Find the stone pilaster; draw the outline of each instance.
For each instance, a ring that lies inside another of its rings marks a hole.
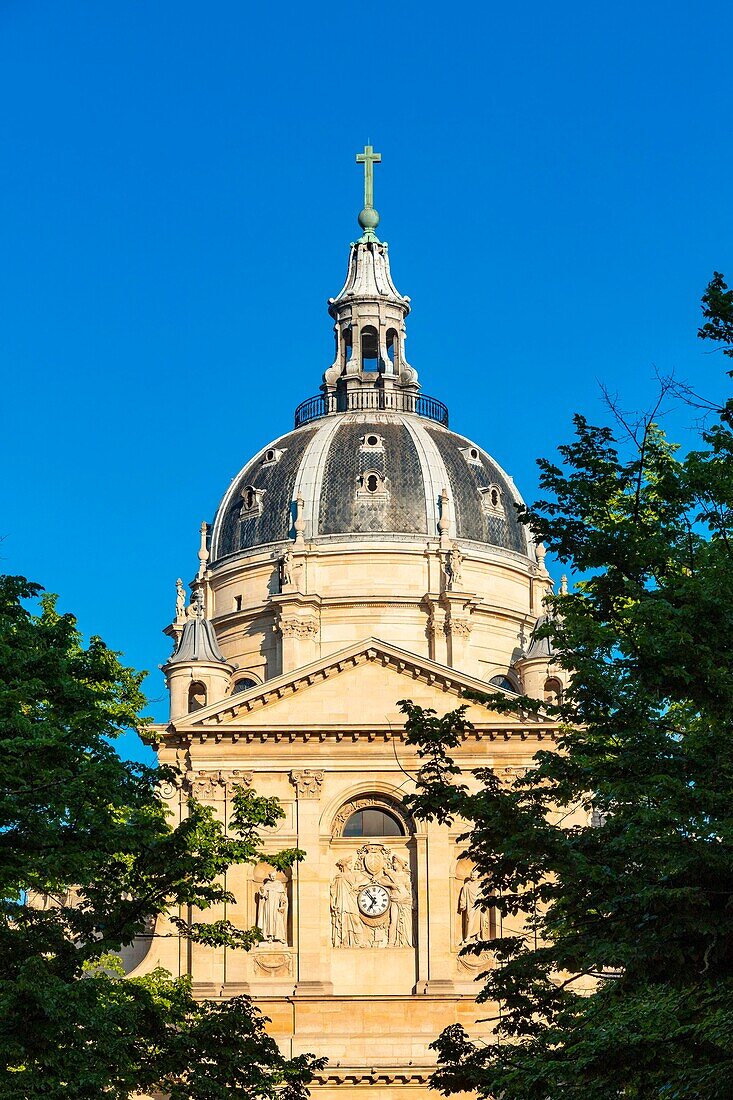
[[[296,805],[298,846],[307,852],[305,859],[294,870],[293,891],[297,902],[296,911],[297,979],[295,989],[295,996],[319,996],[331,993],[333,988],[327,968],[330,955],[330,924],[328,900],[323,894],[322,882],[327,880],[327,875],[321,864],[325,857],[321,850],[319,822],[321,809],[320,796],[324,776],[322,771],[310,768],[290,772],[290,779],[296,790]]]
[[[306,595],[299,592],[286,590],[271,598],[278,612],[276,629],[280,637],[281,647],[281,672],[287,673],[317,660],[320,655],[320,597],[316,595]]]

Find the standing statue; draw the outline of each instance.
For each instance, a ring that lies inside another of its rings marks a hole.
[[[462,555],[459,549],[455,547],[449,551],[449,564],[450,586],[453,589],[459,589],[462,583],[462,564],[463,560]]]
[[[294,557],[292,548],[289,545],[280,561],[280,584],[281,590],[288,586],[292,585],[293,581],[293,561]]]
[[[490,912],[480,905],[481,889],[481,883],[478,870],[474,869],[464,882],[459,895],[458,904],[458,910],[462,915],[462,944],[491,939],[491,921]]]
[[[336,862],[338,871],[332,882],[330,892],[330,906],[332,925],[332,943],[334,947],[360,947],[363,924],[359,912],[356,894],[356,886],[348,859],[343,859]]]
[[[181,577],[176,580],[176,606],[175,619],[176,623],[182,622],[185,617],[185,612],[186,596]]]
[[[276,876],[275,872],[271,870],[265,878],[256,895],[257,901],[257,913],[256,924],[266,941],[287,944],[287,922],[288,900],[284,884]]]
[[[390,885],[390,904],[388,945],[398,947],[413,947],[413,894],[411,877],[407,861],[394,854],[391,866],[384,874]]]

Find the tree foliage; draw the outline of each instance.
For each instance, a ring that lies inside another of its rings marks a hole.
[[[122,731],[141,728],[141,679],[96,637],[85,647],[72,615],[59,615],[53,598],[20,577],[0,577],[0,1065],[0,1095],[15,1100],[37,1097],[126,1097],[147,1089],[160,1089],[176,1100],[211,1100],[216,1097],[303,1097],[316,1062],[309,1055],[287,1060],[265,1031],[265,1020],[245,996],[217,1004],[195,1001],[188,978],[174,979],[162,969],[142,978],[125,979],[117,952],[145,930],[147,920],[163,912],[201,910],[228,899],[222,876],[230,865],[262,858],[258,829],[275,824],[283,814],[276,800],[238,791],[230,836],[209,809],[191,799],[186,819],[173,829],[157,792],[160,783],[177,779],[174,772],[121,760],[113,742]],[[179,929],[200,943],[246,948],[258,939],[256,930],[235,928],[229,921],[190,922],[178,917]],[[265,857],[285,867],[303,854],[295,850]]]
[[[493,1032],[487,1042],[472,1041],[460,1026],[449,1027],[436,1042],[440,1062],[434,1082],[444,1092],[466,1089],[505,1100],[644,1098],[711,1100],[731,1096],[733,1056],[733,402],[729,400],[702,430],[696,448],[682,458],[651,414],[632,424],[617,414],[613,426],[594,426],[576,415],[574,441],[560,448],[561,463],[540,462],[544,498],[523,515],[536,537],[583,577],[572,593],[551,598],[553,619],[546,628],[570,677],[570,688],[559,706],[489,697],[487,701],[505,711],[542,706],[561,722],[557,751],[540,751],[527,775],[506,789],[489,768],[467,783],[452,757],[465,720],[462,709],[441,719],[405,702],[408,735],[424,760],[412,809],[430,819],[466,821],[465,849],[486,880],[486,901],[501,913],[504,935],[490,944],[497,964],[485,974],[480,996]],[[717,273],[702,300],[707,321],[700,335],[733,344],[733,297]]]

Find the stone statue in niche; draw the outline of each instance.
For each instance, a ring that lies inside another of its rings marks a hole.
[[[480,878],[478,870],[474,869],[464,881],[459,894],[458,905],[458,910],[462,917],[462,937],[461,941],[463,945],[492,938],[491,929],[491,916],[489,910],[481,907],[480,902],[482,884]]]
[[[276,943],[287,944],[287,923],[288,901],[287,894],[284,883],[277,878],[275,872],[271,871],[267,875],[256,894],[257,904],[257,913],[256,924],[266,941]]]
[[[359,911],[357,899],[357,885],[348,860],[344,859],[337,862],[337,872],[331,884],[330,895],[330,907],[332,926],[332,943],[334,947],[360,947],[363,925]]]

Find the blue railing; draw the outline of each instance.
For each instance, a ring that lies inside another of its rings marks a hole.
[[[302,402],[295,410],[295,428],[311,421],[334,413],[354,411],[393,411],[413,413],[432,420],[448,428],[448,410],[445,404],[434,398],[426,395],[396,390],[385,390],[375,388],[315,395]]]

